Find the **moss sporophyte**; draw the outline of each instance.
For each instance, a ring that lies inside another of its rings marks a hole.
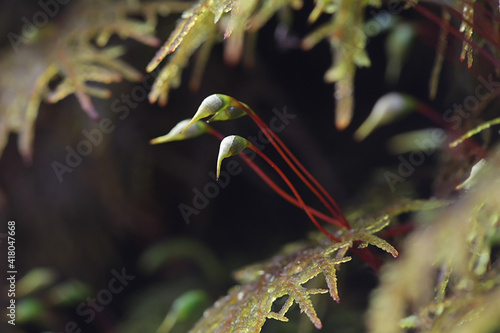
[[[193,118],[180,121],[167,135],[152,139],[150,143],[155,144],[195,138],[205,134],[209,134],[221,141],[215,172],[209,172],[213,182],[206,184],[202,191],[198,189],[194,190],[193,207],[183,204],[179,208],[187,223],[191,215],[198,214],[229,182],[231,177],[237,175],[243,170],[240,164],[232,159],[225,163],[226,169],[222,168],[224,160],[236,155],[246,164],[275,192],[284,199],[304,211],[309,220],[325,235],[316,243],[289,254],[279,255],[265,263],[245,268],[235,274],[235,279],[243,285],[232,288],[228,295],[220,299],[208,310],[190,332],[224,332],[228,331],[259,332],[266,319],[270,318],[282,321],[289,321],[285,314],[295,301],[317,329],[321,328],[322,324],[309,297],[313,294],[329,293],[333,300],[339,301],[336,272],[337,266],[352,260],[346,254],[348,250],[360,258],[377,271],[382,261],[366,246],[373,245],[391,254],[394,258],[398,256],[398,251],[385,240],[374,235],[389,224],[391,217],[422,207],[413,205],[406,207],[398,207],[397,211],[386,213],[366,223],[356,223],[353,227],[349,222],[335,201],[290,150],[276,134],[295,116],[285,111],[281,113],[274,111],[277,121],[271,121],[269,126],[246,104],[226,95],[216,93],[206,98],[199,107]],[[324,206],[327,214],[307,205],[296,187],[285,173],[263,150],[264,146],[260,147],[259,140],[247,139],[237,135],[225,136],[211,126],[211,122],[240,118],[247,114],[259,128],[263,138],[260,142],[270,143],[290,168]],[[254,161],[258,156],[273,168],[287,186],[289,191],[284,190]],[[320,274],[324,275],[328,289],[307,288],[302,285]],[[273,303],[282,296],[289,296],[279,312],[273,312]],[[323,226],[320,221],[327,223],[330,227]]]
[[[339,230],[336,234],[349,233],[352,228],[336,202],[295,156],[279,137],[273,129],[269,126],[246,104],[239,101],[232,97],[221,94],[213,94],[204,100],[193,117],[179,122],[168,134],[151,140],[151,144],[155,144],[188,139],[197,137],[203,134],[209,134],[221,140],[215,175],[211,172],[210,176],[215,180],[221,180],[220,188],[226,187],[231,177],[239,174],[242,170],[241,166],[233,161],[228,161],[226,171],[221,170],[223,160],[232,156],[237,155],[257,173],[259,177],[281,197],[304,211],[308,217],[321,232],[334,242],[342,241],[339,236],[327,231],[318,220],[321,220],[335,227]],[[251,141],[237,135],[231,135],[226,137],[208,124],[212,122],[235,119],[248,115],[258,127],[267,140],[276,150],[290,168],[325,207],[329,214],[325,214],[307,205],[295,187],[282,169]],[[187,223],[191,215],[196,214],[207,205],[209,200],[218,195],[219,187],[213,182],[206,184],[203,192],[198,189],[194,189],[193,207],[182,203],[179,208]],[[290,194],[274,182],[253,160],[257,155],[274,169],[292,193]],[[379,268],[380,262],[367,248],[359,250],[351,247],[351,251],[363,259],[375,269]],[[285,112],[281,116],[282,122],[295,117]],[[397,257],[397,251],[391,250],[392,255]],[[282,129],[273,122],[275,129]],[[244,151],[250,151],[251,155],[244,153]],[[209,120],[202,121],[205,117]],[[354,243],[359,245],[360,241]]]

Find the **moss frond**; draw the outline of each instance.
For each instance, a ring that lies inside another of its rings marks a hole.
[[[430,210],[449,205],[451,203],[434,200],[405,200],[391,206],[375,216],[366,218],[360,218],[353,222],[353,230],[340,231],[336,234],[342,241],[338,243],[333,243],[321,233],[312,236],[315,242],[306,246],[290,246],[291,251],[274,257],[265,262],[249,266],[236,272],[234,276],[241,285],[233,287],[228,294],[217,301],[212,308],[208,309],[200,320],[190,332],[260,332],[267,319],[274,319],[287,322],[286,313],[294,302],[298,303],[301,311],[307,315],[316,328],[321,328],[321,321],[318,317],[308,295],[327,293],[338,303],[340,299],[337,287],[337,266],[350,260],[345,254],[356,243],[360,249],[372,244],[397,258],[398,252],[390,243],[373,234],[388,226],[392,219],[402,213]],[[319,274],[323,275],[329,289],[309,289],[302,286]],[[278,313],[271,310],[275,301],[284,296],[289,296]],[[477,244],[483,251],[488,247]],[[334,259],[330,256],[335,253]]]
[[[232,65],[241,59],[245,33],[258,31],[277,11],[285,8],[300,9],[303,1],[294,0],[242,1],[224,1],[202,0],[185,12],[167,41],[159,50],[147,67],[148,72],[153,71],[168,54],[175,52],[161,71],[150,94],[150,101],[165,105],[169,89],[179,86],[181,70],[187,65],[188,58],[206,41],[217,40],[219,24],[224,33],[219,39],[225,39],[225,60]],[[322,40],[327,38],[331,44],[334,65],[325,74],[326,82],[336,82],[335,95],[337,101],[336,114],[338,128],[343,129],[350,123],[354,106],[353,98],[355,67],[370,66],[370,61],[365,49],[367,36],[364,32],[364,11],[367,6],[379,7],[381,3],[377,0],[369,1],[362,0],[350,1],[317,1],[309,19],[312,23],[323,13],[331,14],[331,22],[317,29],[310,35],[304,39],[302,45],[304,49],[309,49]],[[225,15],[230,16],[224,19],[220,17]],[[346,25],[354,28],[345,29]]]
[[[496,257],[492,250],[498,239],[500,211],[499,175],[500,155],[497,149],[489,158],[477,176],[476,182],[455,203],[439,209],[433,223],[419,228],[408,237],[403,247],[403,254],[397,262],[390,263],[383,268],[380,286],[373,295],[371,307],[368,314],[368,325],[372,332],[401,332],[406,328],[411,328],[417,332],[429,331],[438,332],[490,332],[500,327],[499,306],[500,283],[498,277],[498,264],[492,263],[492,256]]]
[[[70,95],[75,95],[84,111],[92,118],[97,118],[98,114],[92,105],[91,97],[106,98],[110,97],[110,90],[94,86],[96,82],[105,85],[125,79],[132,81],[140,81],[142,77],[141,73],[123,61],[119,59],[126,51],[120,46],[105,47],[112,35],[117,35],[124,39],[129,38],[150,46],[157,46],[159,42],[154,35],[157,13],[166,14],[187,9],[187,4],[180,2],[156,3],[145,3],[109,1],[90,1],[76,3],[67,15],[70,18],[59,24],[53,23],[43,29],[35,39],[25,41],[19,36],[19,45],[5,52],[1,65],[2,77],[0,81],[0,155],[3,150],[11,132],[19,133],[18,144],[21,153],[25,160],[30,160],[32,153],[31,149],[34,136],[34,126],[41,101],[55,103]],[[141,15],[145,20],[133,19],[131,15]],[[52,90],[48,87],[53,81],[56,85]]]
[[[336,125],[338,129],[343,129],[347,127],[351,120],[354,107],[354,78],[357,67],[363,67],[370,66],[370,60],[365,50],[367,40],[367,36],[364,30],[364,13],[367,5],[379,7],[381,1],[373,1],[358,0],[354,1],[330,1],[329,5],[334,8],[330,22],[319,28],[304,39],[302,44],[304,49],[309,49],[325,38],[329,40],[333,57],[333,65],[325,74],[325,82],[335,82],[335,98],[337,102],[335,114],[336,116]],[[314,20],[318,15],[317,13],[325,9],[327,5],[322,1],[318,1],[314,12],[311,19]],[[346,26],[352,27],[349,29],[345,29]]]
[[[164,60],[166,56],[172,53],[167,63],[160,71],[148,99],[153,103],[157,102],[161,105],[167,104],[169,89],[178,87],[180,83],[182,70],[188,65],[189,58],[203,45],[202,52],[196,71],[196,79],[191,83],[191,87],[198,87],[201,79],[201,74],[210,49],[215,41],[226,40],[225,57],[226,61],[231,64],[238,63],[241,59],[245,35],[249,31],[255,31],[262,27],[273,14],[280,9],[289,5],[294,8],[301,8],[301,2],[296,0],[248,1],[226,1],[204,0],[198,2],[188,10],[184,12],[176,27],[167,40],[150,62],[146,69],[150,73]],[[225,31],[220,35],[219,30]]]
[[[254,265],[236,273],[236,278],[244,284],[232,288],[228,295],[218,300],[213,307],[206,311],[202,318],[190,332],[259,332],[267,319],[274,319],[287,322],[286,313],[295,301],[303,312],[307,315],[316,328],[321,328],[322,324],[317,315],[309,296],[315,294],[330,293],[333,299],[339,301],[336,276],[336,269],[339,264],[349,261],[350,257],[343,257],[344,251],[338,251],[350,246],[349,242],[331,244],[327,239],[323,243],[301,249],[291,254],[279,255],[262,264]],[[319,274],[324,274],[327,281],[328,289],[317,289],[304,287],[303,285]],[[279,297],[289,296],[279,312],[272,311],[273,304]],[[333,258],[330,256],[334,253],[340,254]]]

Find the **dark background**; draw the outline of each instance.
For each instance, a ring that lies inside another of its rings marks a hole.
[[[384,44],[386,33],[370,39],[367,49],[372,61],[372,67],[357,70],[354,119],[346,131],[340,132],[333,125],[334,113],[333,85],[324,83],[323,76],[332,63],[328,42],[324,41],[306,53],[293,43],[315,29],[306,22],[311,4],[295,14],[290,34],[291,47],[281,47],[274,36],[277,22],[274,18],[259,33],[254,67],[228,66],[223,62],[223,45],[215,45],[198,92],[189,91],[190,67],[184,70],[182,87],[170,92],[168,106],[162,107],[143,102],[121,121],[110,109],[110,103],[122,93],[129,93],[137,84],[126,82],[110,86],[115,95],[109,100],[92,99],[102,118],[111,118],[115,128],[72,173],[65,173],[63,182],[58,182],[51,165],[54,161],[64,162],[67,146],[75,148],[83,138],[82,130],[95,128],[96,124],[83,113],[73,95],[54,105],[42,103],[37,121],[33,161],[30,165],[24,163],[16,147],[16,135],[12,134],[0,162],[0,217],[2,221],[15,220],[17,229],[17,260],[20,276],[36,267],[47,267],[57,273],[56,283],[72,280],[82,281],[92,289],[88,296],[106,286],[111,276],[111,270],[124,268],[138,278],[99,315],[100,319],[86,326],[74,312],[75,305],[47,307],[53,315],[50,320],[30,324],[25,328],[34,331],[52,330],[62,331],[66,320],[74,319],[89,331],[112,331],[119,328],[128,329],[132,314],[143,301],[151,309],[149,325],[155,327],[170,308],[173,299],[184,291],[203,287],[213,300],[224,294],[233,283],[230,272],[247,264],[267,258],[288,242],[303,239],[314,227],[305,214],[282,199],[265,185],[247,166],[241,174],[230,178],[230,184],[186,225],[177,207],[182,203],[192,206],[193,188],[202,189],[211,179],[207,173],[214,171],[218,148],[218,141],[208,135],[187,141],[154,146],[148,144],[149,139],[165,134],[180,120],[191,117],[203,99],[213,93],[224,93],[248,104],[265,120],[271,120],[273,107],[297,115],[279,136],[343,207],[356,207],[369,194],[391,195],[380,171],[393,169],[399,161],[385,151],[386,139],[405,130],[427,127],[432,123],[419,115],[411,115],[394,126],[382,128],[362,143],[353,142],[352,135],[380,96],[394,90],[408,93],[427,102],[428,81],[433,61],[438,28],[413,12],[405,12],[402,16],[416,27],[417,34],[397,85],[386,84],[384,77],[386,63]],[[10,1],[1,3],[0,32],[16,31],[20,25],[19,18],[39,9],[32,1]],[[349,272],[358,283],[357,290],[345,291],[346,308],[366,303],[367,291],[375,282],[368,268],[360,262],[356,271]],[[172,244],[173,255],[154,272],[144,272],[139,263],[140,257],[151,247],[159,244]],[[128,51],[125,60],[142,72],[157,50],[131,41],[125,41]],[[225,134],[256,135],[259,129],[246,117],[235,121],[215,124],[216,128]],[[219,266],[210,268],[217,279],[210,279],[194,257],[203,258],[193,250],[194,243],[218,262]],[[160,19],[158,35],[162,42],[167,38],[175,18]],[[430,192],[430,180],[422,176],[413,194],[424,195]],[[441,87],[454,75],[449,69],[459,65],[456,55],[453,63],[444,67]],[[321,206],[295,178],[291,177],[309,203],[317,208]],[[432,104],[444,109],[452,96],[439,96]],[[426,173],[434,161],[430,158],[415,177]],[[270,147],[265,150],[291,175]],[[262,162],[257,162],[277,180],[275,173]],[[34,296],[46,300],[43,291]],[[451,42],[450,53],[459,47]],[[3,38],[3,48],[9,48],[8,41]]]

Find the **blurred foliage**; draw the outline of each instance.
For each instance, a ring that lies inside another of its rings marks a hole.
[[[438,211],[423,225],[406,239],[401,250],[405,254],[399,260],[384,267],[381,273],[381,284],[372,295],[371,307],[368,312],[368,326],[371,332],[401,332],[402,328],[424,332],[492,332],[500,330],[499,313],[499,270],[498,263],[499,227],[500,212],[499,207],[499,178],[500,155],[497,148],[488,157],[488,161],[476,178],[473,185],[453,204]]]
[[[0,103],[2,107],[0,134],[0,154],[7,141],[8,135],[11,131],[19,133],[19,148],[25,159],[29,160],[32,154],[33,128],[41,100],[54,103],[74,93],[83,109],[91,118],[97,118],[98,114],[89,97],[109,98],[111,92],[88,82],[108,84],[125,78],[132,81],[140,81],[141,73],[118,59],[125,51],[119,46],[103,48],[114,33],[123,38],[133,38],[146,45],[155,46],[159,40],[152,36],[157,22],[156,14],[166,15],[184,10],[188,4],[184,2],[168,1],[163,2],[115,1],[90,1],[76,9],[78,20],[69,20],[61,25],[50,25],[38,31],[33,25],[30,38],[9,33],[9,39],[13,47],[3,57]],[[300,9],[303,5],[301,0],[281,1],[226,1],[202,0],[184,12],[174,31],[147,66],[147,72],[153,71],[166,56],[175,52],[156,76],[155,82],[149,96],[150,103],[158,101],[162,105],[166,105],[169,89],[180,86],[182,69],[187,66],[188,60],[198,48],[203,47],[194,73],[192,85],[198,88],[212,45],[219,39],[218,30],[222,29],[226,40],[225,59],[230,64],[238,63],[242,57],[245,33],[258,31],[276,12],[288,9]],[[376,27],[372,32],[364,19],[365,7],[381,7],[381,0],[318,1],[309,17],[309,23],[314,23],[323,14],[331,15],[331,22],[321,26],[303,40],[302,47],[307,51],[324,39],[329,39],[333,56],[333,65],[325,74],[325,82],[336,82],[336,127],[343,130],[350,124],[354,107],[354,80],[356,67],[370,66],[370,61],[365,49],[368,39],[388,27],[376,20],[369,22]],[[467,59],[468,68],[472,66],[474,45],[485,43],[494,43],[487,34],[482,34],[479,42],[473,42],[474,4],[458,1],[452,1],[451,7],[442,9],[444,17],[436,61],[431,81],[431,96],[435,96],[447,38],[450,31],[463,34],[461,60]],[[401,44],[411,40],[411,29],[406,26],[396,26],[388,42],[388,51],[391,61],[401,62],[408,47]],[[449,26],[449,10],[461,10],[462,22],[458,32]],[[389,66],[393,77],[399,75],[401,64]],[[13,80],[22,65],[24,74],[22,80]],[[144,22],[131,19],[131,15],[140,15],[146,18]],[[56,88],[48,89],[49,82],[58,81]],[[27,48],[27,52],[20,53],[23,58],[18,58],[19,48]],[[396,13],[402,12],[399,5],[389,11]],[[417,1],[408,1],[406,7],[415,6]],[[26,63],[33,67],[25,69]],[[425,10],[426,15],[434,15]],[[96,49],[92,42],[101,48]]]
[[[111,92],[94,83],[110,84],[125,79],[137,82],[142,79],[141,73],[118,58],[126,52],[122,46],[106,46],[111,36],[116,34],[122,38],[132,38],[146,45],[155,46],[159,41],[153,36],[158,13],[164,15],[181,11],[186,8],[186,4],[181,2],[149,3],[142,4],[131,1],[126,2],[109,0],[80,2],[72,10],[71,19],[60,22],[43,25],[40,29],[31,24],[19,35],[11,32],[8,36],[12,47],[3,53],[0,69],[2,76],[0,84],[0,154],[4,150],[10,131],[19,133],[18,144],[21,153],[25,159],[31,160],[34,135],[34,126],[41,101],[55,103],[68,96],[74,94],[78,100],[82,109],[93,119],[100,117],[92,104],[90,96],[101,98],[111,98]],[[144,17],[144,21],[133,19],[132,15]]]

